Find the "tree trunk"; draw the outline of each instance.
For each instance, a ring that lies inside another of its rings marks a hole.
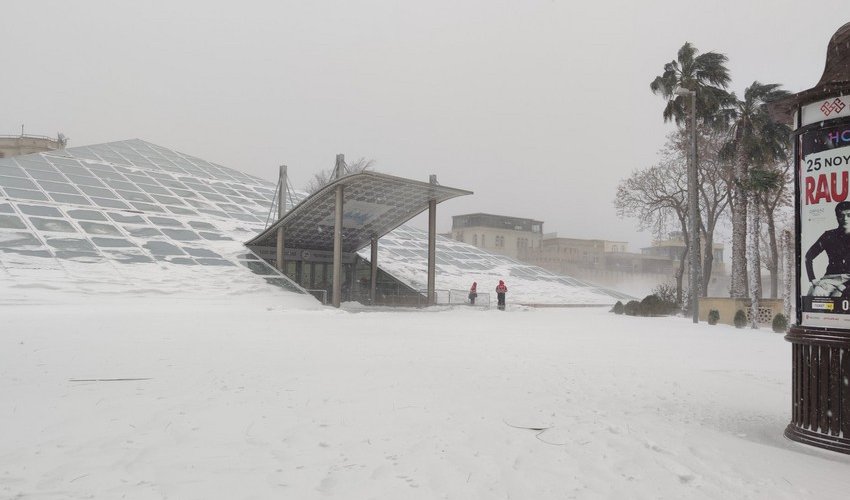
[[[701,287],[701,297],[708,297],[708,288],[713,265],[713,231],[706,231],[704,234],[705,242],[703,260],[703,265]]]
[[[677,299],[677,303],[681,305],[684,304],[683,299],[683,282],[684,266],[680,265],[676,271],[674,275],[676,281]]]
[[[765,215],[768,231],[768,241],[770,257],[767,263],[767,267],[770,275],[770,298],[778,298],[779,274],[779,263],[780,259],[776,232],[775,217],[775,213],[766,207],[765,211]]]
[[[684,249],[679,259],[679,266],[675,273],[675,277],[677,285],[677,302],[682,305],[684,304],[683,299],[683,278],[687,260],[688,250],[688,244],[689,240],[687,236],[687,223],[685,218],[680,217],[680,221],[683,237],[684,235]]]
[[[733,183],[733,196],[730,204],[732,213],[732,262],[730,296],[734,298],[747,297],[747,264],[746,260],[747,246],[747,199],[743,187],[746,171],[746,166],[743,158],[739,157],[736,162]]]
[[[760,208],[758,203],[753,203],[749,215],[751,219],[748,229],[749,235],[748,247],[750,286],[751,310],[751,328],[758,329],[758,318],[759,304],[761,296],[760,274],[759,236],[760,214]]]
[[[794,278],[795,278],[795,252],[794,243],[791,231],[785,230],[783,234],[784,260],[784,267],[783,306],[784,315],[788,318],[789,324],[791,324],[792,294]]]

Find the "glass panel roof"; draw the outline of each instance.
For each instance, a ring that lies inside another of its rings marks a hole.
[[[97,272],[118,273],[127,266],[195,266],[201,273],[245,273],[248,268],[267,277],[270,283],[296,291],[302,291],[241,243],[264,232],[275,191],[274,183],[134,138],[130,140],[0,159],[0,213],[0,268],[13,269],[23,266],[77,277]],[[630,297],[489,253],[466,244],[437,237],[438,288],[468,288],[474,276],[512,277],[514,287],[543,290],[561,287],[555,295],[567,296],[577,289],[618,299]],[[379,266],[416,290],[425,287],[427,232],[407,226],[400,226],[382,237],[379,244]],[[360,237],[374,229],[383,212],[373,210],[375,197],[384,194],[374,179],[391,177],[375,173],[369,182],[350,186],[348,203],[361,231],[347,236],[358,245],[366,244],[360,255],[369,259],[368,239]],[[307,211],[313,228],[331,223],[330,197]],[[415,192],[400,186],[391,193],[393,204],[409,205]],[[305,241],[312,237],[306,224],[303,233]],[[302,193],[296,193],[295,204],[307,197]],[[32,264],[34,258],[42,260],[40,264]]]
[[[7,198],[0,203],[0,268],[13,268],[21,265],[20,255],[59,259],[59,270],[71,261],[85,265],[106,260],[129,265],[154,263],[239,269],[235,256],[247,252],[241,242],[246,235],[232,232],[235,226],[249,222],[248,234],[261,232],[262,227],[256,218],[245,219],[245,209],[266,213],[268,203],[258,189],[274,189],[270,182],[139,140],[131,140],[1,159],[0,164],[0,196]],[[216,191],[221,185],[230,190],[247,193],[264,201],[244,200],[249,206],[239,207]],[[269,268],[290,290],[301,291],[291,281]],[[187,206],[186,199],[194,200],[194,206],[207,210],[203,215]],[[204,194],[215,196],[213,200],[204,198]]]
[[[344,193],[342,234],[343,252],[354,252],[369,244],[372,237],[380,237],[427,209],[432,198],[438,203],[459,196],[472,194],[468,191],[371,172],[362,172],[340,177],[297,205],[262,234],[250,241],[249,245],[270,246],[278,227],[283,227],[286,238],[294,247],[328,251],[333,250],[334,217],[336,192],[340,186]]]

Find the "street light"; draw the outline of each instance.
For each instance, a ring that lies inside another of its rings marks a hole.
[[[693,315],[693,323],[698,323],[699,309],[698,303],[699,259],[699,242],[697,221],[698,213],[697,178],[697,145],[696,122],[696,92],[682,87],[677,87],[674,91],[675,95],[691,98],[690,114],[691,122],[691,153],[687,173],[689,217],[690,226],[689,245],[691,252],[689,279],[691,308]]]

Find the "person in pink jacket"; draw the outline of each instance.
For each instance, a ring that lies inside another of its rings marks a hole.
[[[496,288],[498,303],[497,307],[501,310],[505,310],[505,297],[507,290],[507,288],[503,280],[499,280],[499,283]]]
[[[475,301],[477,297],[477,282],[473,282],[471,287],[469,291],[468,297],[471,305],[475,305]]]

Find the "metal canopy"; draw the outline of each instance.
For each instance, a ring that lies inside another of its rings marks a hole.
[[[342,234],[342,252],[355,252],[370,244],[371,239],[383,236],[428,208],[431,199],[439,203],[458,196],[469,195],[473,192],[464,190],[372,172],[361,172],[340,177],[304,200],[256,237],[245,245],[275,247],[277,229],[282,227],[285,234],[286,247],[316,250],[333,251],[335,195],[336,188],[341,185],[344,191]]]

